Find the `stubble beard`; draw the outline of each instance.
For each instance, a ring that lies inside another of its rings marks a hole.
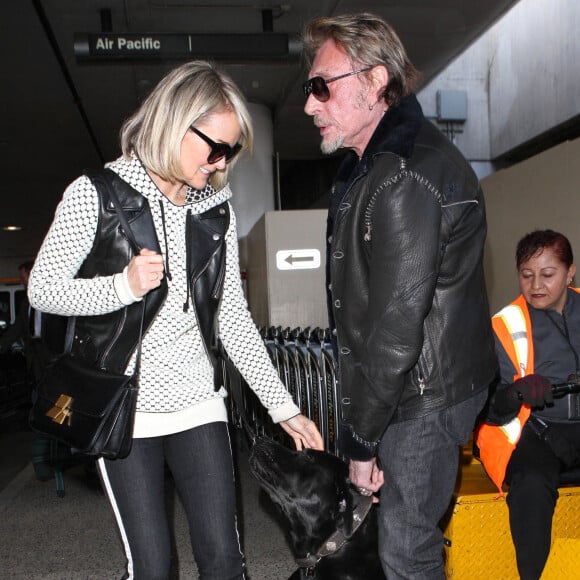
[[[323,139],[321,143],[320,148],[323,154],[332,154],[344,147],[344,143],[345,137],[342,135],[337,135],[331,140],[327,141]],[[368,106],[366,102],[367,94],[366,89],[361,89],[357,94],[353,106],[354,110],[360,110],[365,108]]]
[[[324,139],[321,143],[320,148],[323,154],[331,154],[339,150],[343,146],[344,140],[343,136],[338,135],[330,141],[325,141]]]

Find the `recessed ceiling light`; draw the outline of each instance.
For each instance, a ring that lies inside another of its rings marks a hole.
[[[9,226],[4,226],[2,229],[5,231],[18,231],[22,230],[22,228],[21,226],[13,225],[7,225]]]

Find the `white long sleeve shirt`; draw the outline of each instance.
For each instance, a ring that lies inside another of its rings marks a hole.
[[[224,389],[214,391],[213,369],[207,357],[193,307],[185,313],[183,307],[187,297],[185,239],[185,225],[187,209],[199,214],[232,198],[229,186],[215,192],[210,186],[203,191],[189,190],[186,202],[183,206],[174,205],[159,191],[139,160],[119,158],[108,166],[148,199],[165,264],[169,265],[168,295],[156,318],[143,338],[139,395],[134,433],[134,437],[149,437],[173,433],[211,422],[228,420],[223,397],[228,396]],[[75,275],[91,250],[97,229],[99,206],[98,195],[91,181],[82,175],[67,188],[56,212],[54,220],[38,254],[29,282],[28,291],[32,306],[46,312],[69,316],[99,315],[119,309],[134,301],[123,273],[90,279],[75,279]],[[223,293],[218,318],[219,335],[229,356],[276,423],[300,413],[273,366],[247,307],[240,278],[235,214],[230,206],[230,225],[226,235],[226,270]],[[132,358],[126,371],[129,375],[135,362]]]

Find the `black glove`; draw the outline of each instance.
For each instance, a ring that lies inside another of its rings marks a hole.
[[[550,383],[544,376],[537,374],[531,374],[517,380],[506,388],[501,389],[496,392],[494,403],[494,408],[499,412],[518,411],[522,403],[526,403],[532,407],[542,407],[546,404],[553,404],[554,400]]]

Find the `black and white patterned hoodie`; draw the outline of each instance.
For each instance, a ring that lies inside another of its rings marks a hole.
[[[209,186],[202,191],[188,189],[185,205],[175,205],[161,193],[139,160],[121,157],[107,166],[148,199],[165,263],[169,265],[171,276],[166,300],[143,339],[139,397],[134,436],[143,437],[173,433],[218,420],[226,420],[225,390],[214,391],[213,369],[207,357],[193,309],[185,313],[183,306],[187,292],[185,230],[187,209],[198,215],[230,199],[232,194],[228,185],[218,191]],[[98,221],[99,203],[96,190],[87,176],[81,176],[68,186],[56,211],[54,220],[38,254],[30,278],[28,290],[31,304],[42,311],[69,316],[86,316],[102,314],[116,310],[135,300],[127,290],[126,271],[115,275],[88,279],[75,279],[75,275],[92,248]],[[229,356],[276,422],[288,419],[299,412],[273,366],[247,307],[240,279],[235,213],[230,205],[230,225],[226,235],[226,271],[223,294],[218,317],[219,335]],[[132,359],[126,371],[131,372],[134,364]]]

